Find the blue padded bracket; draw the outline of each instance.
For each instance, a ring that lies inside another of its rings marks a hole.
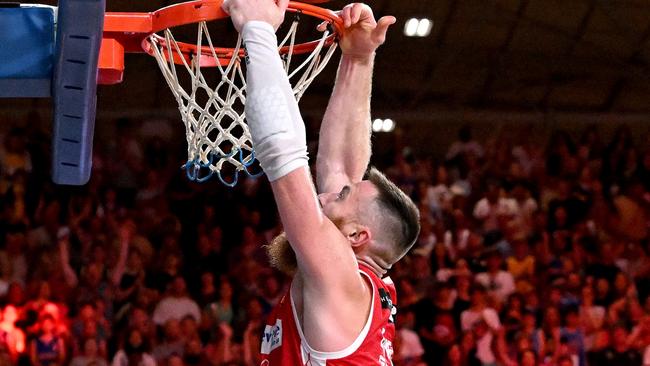
[[[51,6],[40,5],[0,4],[0,98],[18,98],[51,97],[51,84],[55,43],[55,8]]]
[[[53,87],[54,109],[52,178],[56,184],[75,185],[83,185],[89,181],[92,165],[92,153],[96,106],[97,67],[102,38],[105,4],[105,0],[59,0]]]

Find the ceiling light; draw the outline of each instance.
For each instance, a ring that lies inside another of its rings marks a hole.
[[[372,128],[373,132],[379,132],[382,130],[383,124],[383,120],[379,119],[375,119],[372,124]]]
[[[425,37],[429,35],[431,31],[432,25],[432,21],[428,19],[424,18],[426,19],[420,19],[417,28],[416,32],[417,36],[421,37]]]
[[[433,20],[425,18],[420,19],[416,18],[410,18],[404,25],[404,34],[408,37],[425,37],[431,34],[431,29],[433,26]]]
[[[372,123],[372,131],[375,132],[392,132],[395,128],[396,125],[393,119],[375,119]]]
[[[395,124],[393,120],[391,119],[385,119],[382,124],[382,131],[385,132],[390,132],[394,130]]]
[[[416,33],[418,29],[419,24],[419,20],[415,18],[411,18],[405,23],[404,32],[405,35],[411,37],[415,36]]]
[[[432,29],[433,23],[432,19],[424,18],[420,19],[416,18],[411,18],[406,21],[404,29],[404,34],[409,37],[427,37],[430,33]]]

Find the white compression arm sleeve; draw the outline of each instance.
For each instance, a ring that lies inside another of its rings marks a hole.
[[[267,23],[259,21],[250,21],[243,26],[242,36],[247,55],[247,68],[246,72],[247,92],[245,107],[246,118],[250,129],[256,156],[270,181],[275,181],[296,169],[308,165],[305,128],[298,106],[278,52],[277,41],[273,27]]]

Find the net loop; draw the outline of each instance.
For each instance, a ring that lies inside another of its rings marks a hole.
[[[186,139],[188,146],[187,161],[183,166],[190,181],[205,182],[215,175],[226,186],[235,187],[241,173],[254,178],[260,176],[263,172],[253,173],[248,169],[255,163],[255,153],[245,116],[246,88],[244,53],[240,36],[234,49],[223,49],[214,47],[206,21],[199,21],[196,36],[196,47],[188,54],[186,44],[176,40],[170,28],[164,30],[162,35],[152,34],[147,40],[160,69],[177,102],[185,127]],[[295,44],[300,20],[306,14],[296,11],[286,34],[278,45],[284,68],[293,86],[294,97],[299,101],[309,86],[325,67],[338,46],[332,33],[332,27],[321,33],[317,41],[309,43],[309,48]],[[216,73],[217,76],[210,86],[209,73]]]
[[[181,167],[181,168],[186,170],[186,175],[188,180],[200,183],[208,181],[216,174],[221,183],[229,187],[234,187],[238,182],[238,174],[235,174],[232,181],[229,181],[223,177],[220,170],[213,170],[209,168],[214,164],[216,158],[217,159],[227,158],[230,156],[219,156],[215,154],[209,154],[209,158],[207,163],[204,163],[196,159],[188,162]],[[243,150],[238,150],[238,162],[241,163],[242,168],[241,170],[249,177],[255,179],[263,175],[262,171],[254,173],[249,169],[255,162],[255,155],[253,150],[247,162],[244,156]],[[207,174],[201,176],[201,170],[208,170]]]

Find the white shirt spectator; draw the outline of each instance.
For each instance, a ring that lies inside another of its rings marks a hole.
[[[401,344],[398,356],[398,360],[406,360],[415,358],[420,357],[424,354],[424,350],[418,335],[412,330],[407,328],[403,328],[397,331],[399,338],[400,336]]]
[[[502,270],[493,275],[487,272],[478,273],[475,278],[476,282],[488,289],[488,293],[502,303],[506,301],[511,294],[515,292],[516,289],[513,277],[509,272]]]
[[[476,203],[473,212],[475,218],[483,222],[483,228],[487,231],[495,230],[499,228],[498,218],[501,216],[513,217],[518,215],[518,205],[515,199],[507,198],[499,198],[496,204],[493,205],[484,197]]]
[[[446,282],[448,281],[454,276],[455,272],[455,268],[441,268],[436,272],[435,277],[436,275],[436,280],[440,282]]]
[[[464,332],[471,330],[481,322],[485,322],[485,325],[479,325],[485,327],[486,324],[489,329],[482,331],[485,333],[476,340],[477,351],[476,349],[476,357],[485,365],[490,365],[496,363],[496,358],[492,349],[492,345],[494,338],[493,332],[501,328],[499,317],[496,311],[491,308],[486,308],[480,311],[467,310],[461,313],[461,327]]]
[[[476,357],[480,360],[483,365],[496,365],[496,357],[494,354],[492,345],[494,337],[492,333],[489,332],[480,338],[476,340]]]
[[[492,308],[486,308],[479,312],[470,310],[472,309],[461,312],[461,328],[464,332],[471,330],[476,323],[482,320],[492,329],[497,330],[501,328],[499,317],[496,311]]]
[[[516,205],[515,214],[510,224],[518,228],[520,234],[526,235],[532,228],[534,214],[538,211],[539,207],[536,201],[531,196],[522,200],[513,199]]]
[[[195,301],[186,296],[180,297],[173,297],[169,296],[162,299],[155,308],[153,315],[153,322],[158,325],[162,325],[170,319],[182,320],[185,316],[190,315],[198,322],[200,321],[201,317],[199,307]]]
[[[128,358],[124,350],[119,350],[115,355],[111,363],[111,366],[129,366]],[[147,353],[143,353],[142,358],[139,364],[133,366],[157,366],[156,362],[152,356]]]

